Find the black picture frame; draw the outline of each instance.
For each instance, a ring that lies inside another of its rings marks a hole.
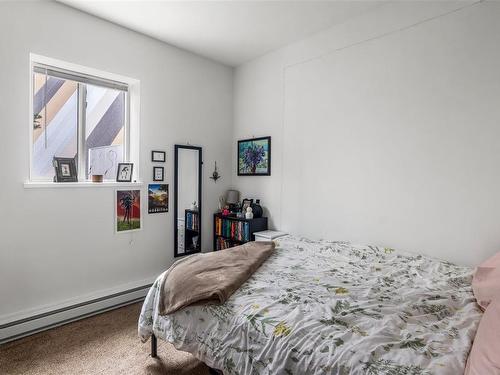
[[[164,167],[160,167],[157,166],[153,167],[153,181],[164,181]],[[158,171],[161,170],[161,179],[158,179],[156,175],[157,171]]]
[[[76,163],[74,158],[57,157],[53,157],[53,164],[55,171],[54,182],[78,182],[78,177],[77,172]]]
[[[237,149],[237,176],[271,176],[271,139],[270,135],[265,137],[253,138],[248,139],[238,140]],[[242,148],[245,144],[255,142],[265,142],[265,147],[267,147],[267,167],[264,172],[248,171],[248,167],[244,167],[240,158],[242,155]]]
[[[174,205],[174,257],[179,257],[201,252],[202,228],[202,167],[203,163],[202,154],[202,147],[187,145],[180,145],[176,144],[174,147]],[[183,149],[198,150],[198,202],[197,200],[198,207],[197,212],[199,216],[198,241],[200,245],[197,250],[183,253],[178,253],[178,214],[179,216],[178,210],[179,204],[178,200],[179,194],[179,149]]]
[[[153,150],[152,152],[151,150],[151,161],[154,162],[166,162],[166,152],[164,151]]]
[[[252,205],[253,203],[253,199],[247,198],[246,198],[242,200],[241,207],[241,212],[245,213],[246,211],[246,207],[248,207]],[[247,205],[247,206],[244,205],[248,204]]]
[[[133,163],[118,163],[116,181],[119,182],[130,182],[132,181],[133,171]],[[124,170],[126,167],[130,168],[130,172],[127,171],[127,175],[123,175]]]

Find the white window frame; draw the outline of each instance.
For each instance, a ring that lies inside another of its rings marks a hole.
[[[43,180],[33,180],[32,168],[33,164],[33,83],[32,76],[35,66],[48,66],[60,71],[66,71],[76,76],[84,76],[93,77],[99,80],[118,82],[128,86],[125,104],[125,118],[124,151],[125,156],[128,160],[124,161],[134,163],[134,167],[132,179],[133,183],[129,183],[105,182],[102,186],[129,185],[142,184],[140,180],[139,159],[140,134],[139,130],[140,112],[140,81],[132,78],[119,75],[48,57],[30,53],[29,76],[29,120],[29,165],[28,178],[24,185],[29,188],[31,187],[80,186],[98,186],[86,180],[85,160],[79,155],[78,160],[78,183],[56,183]],[[84,136],[81,136],[83,128],[83,121],[79,113],[78,126],[78,146],[79,154],[83,149]],[[81,91],[79,83],[78,94],[79,105],[83,105],[84,96],[80,95]]]

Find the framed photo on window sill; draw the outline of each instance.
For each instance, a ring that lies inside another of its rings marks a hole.
[[[131,182],[132,180],[133,168],[133,163],[120,163],[118,164],[116,181],[119,182]]]
[[[78,182],[78,178],[76,164],[74,158],[70,158],[54,157],[53,160],[53,164],[55,169],[55,173],[54,182]]]

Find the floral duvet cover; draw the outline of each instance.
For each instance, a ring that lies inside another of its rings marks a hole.
[[[472,269],[427,257],[375,246],[355,246],[346,242],[315,241],[295,236],[278,238],[275,252],[257,271],[224,305],[190,306],[167,316],[157,315],[160,282],[166,273],[160,276],[153,285],[144,303],[139,321],[139,336],[146,341],[153,332],[156,336],[172,343],[177,349],[189,352],[209,366],[223,370],[224,374],[364,374],[409,374],[413,375],[434,374],[462,375],[481,314],[473,296],[471,287]]]

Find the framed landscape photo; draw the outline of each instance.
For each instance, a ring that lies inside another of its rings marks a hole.
[[[168,188],[168,184],[148,184],[148,213],[150,214],[155,213],[159,213],[168,212],[169,203]]]
[[[165,162],[166,160],[166,153],[163,151],[152,151],[151,154],[151,161],[154,162]]]
[[[164,168],[162,167],[153,167],[153,181],[163,181],[164,179]]]
[[[238,141],[237,153],[238,161],[238,170],[237,172],[238,176],[269,176],[271,173],[271,137],[261,137],[259,138],[247,139]]]
[[[133,173],[133,163],[119,163],[117,169],[117,174],[116,181],[119,182],[131,182]]]
[[[142,229],[141,200],[141,190],[116,190],[115,197],[115,232],[118,233],[134,231]]]
[[[78,180],[76,164],[74,158],[70,158],[54,157],[53,160],[53,165],[55,169],[55,173],[54,182],[77,182]]]

